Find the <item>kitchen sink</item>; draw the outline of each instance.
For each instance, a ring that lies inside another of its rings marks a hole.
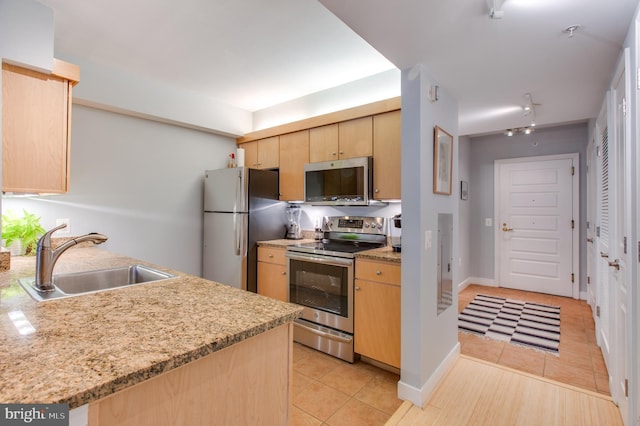
[[[60,298],[76,296],[109,290],[127,286],[154,282],[175,277],[176,276],[141,264],[136,265],[74,273],[53,275],[54,291],[47,293],[38,292],[34,287],[35,277],[18,280],[19,284],[28,292],[31,297],[38,301],[42,301]]]

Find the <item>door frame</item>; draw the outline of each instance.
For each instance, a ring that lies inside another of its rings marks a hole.
[[[579,242],[580,226],[580,206],[579,202],[580,180],[579,153],[567,153],[563,154],[525,157],[495,160],[494,163],[494,274],[496,286],[500,287],[500,258],[499,254],[502,246],[502,241],[498,222],[499,218],[499,208],[501,199],[501,195],[499,191],[500,185],[500,180],[499,165],[504,164],[553,160],[562,160],[569,159],[573,160],[574,168],[574,179],[572,179],[572,206],[574,225],[572,236],[572,268],[574,275],[574,284],[572,290],[572,296],[575,300],[580,298],[580,268],[579,263],[580,247]]]

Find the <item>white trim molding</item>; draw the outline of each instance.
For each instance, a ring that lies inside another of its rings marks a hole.
[[[405,383],[401,379],[398,383],[398,398],[404,400],[410,401],[415,405],[422,408],[426,402],[431,396],[437,387],[454,365],[460,354],[460,343],[458,342],[450,352],[443,360],[424,385],[419,389]]]

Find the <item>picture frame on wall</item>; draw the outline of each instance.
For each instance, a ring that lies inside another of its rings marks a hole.
[[[468,182],[466,181],[461,181],[460,184],[460,198],[463,200],[468,200]]]
[[[435,126],[434,133],[434,162],[433,185],[433,192],[436,194],[451,195],[452,191],[452,177],[453,143],[453,136],[438,126]]]

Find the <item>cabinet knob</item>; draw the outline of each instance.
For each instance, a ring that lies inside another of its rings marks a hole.
[[[339,151],[340,156],[341,155],[345,153],[343,151]]]
[[[283,271],[282,270],[281,275],[286,275],[286,273],[287,272]]]
[[[273,258],[275,256],[273,254],[269,254],[268,256],[269,258]]]
[[[336,152],[332,152],[332,156],[336,156],[338,154]]]
[[[380,276],[382,273],[380,270],[377,270],[376,273],[376,275]]]
[[[377,187],[374,191],[375,193],[379,193],[379,189]]]
[[[355,286],[355,290],[358,291],[360,291],[361,288],[359,286]]]

